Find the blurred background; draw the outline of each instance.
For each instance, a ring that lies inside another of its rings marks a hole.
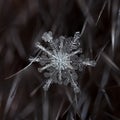
[[[0,120],[120,120],[120,52],[120,0],[0,0]],[[70,86],[65,86],[53,84],[48,91],[49,92],[44,92],[42,86],[44,82],[44,75],[37,71],[38,64],[33,64],[27,67],[26,66],[30,64],[29,60],[28,60],[30,56],[35,56],[37,51],[34,46],[35,42],[41,40],[41,34],[50,30],[53,32],[54,36],[57,37],[61,35],[68,36],[73,36],[76,31],[80,31],[82,34],[80,41],[83,52],[86,56],[96,60],[97,64],[94,68],[87,67],[83,72],[79,73],[78,83],[81,89],[81,93],[76,95]],[[18,75],[10,76],[19,71]]]

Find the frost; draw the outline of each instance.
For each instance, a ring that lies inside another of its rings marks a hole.
[[[48,89],[52,83],[62,84],[67,85],[70,83],[73,88],[74,92],[77,93],[81,90],[80,89],[77,82],[78,76],[76,71],[77,71],[81,72],[84,68],[86,66],[90,66],[94,67],[96,64],[97,63],[93,60],[91,60],[88,58],[83,57],[82,53],[82,49],[80,46],[80,33],[78,32],[77,31],[74,35],[74,37],[65,38],[64,36],[60,36],[59,38],[53,38],[52,33],[50,30],[49,32],[45,32],[42,36],[42,41],[36,43],[36,47],[41,51],[41,54],[36,58],[34,62],[38,62],[39,63],[41,67],[39,68],[38,69],[39,72],[44,72],[44,75],[47,80],[47,81],[44,86],[43,85],[44,90],[48,90]],[[33,62],[34,58],[33,58],[28,59]]]

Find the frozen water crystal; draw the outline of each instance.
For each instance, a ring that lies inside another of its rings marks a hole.
[[[45,32],[42,36],[42,40],[44,41],[38,42],[37,41],[36,46],[41,52],[41,53],[34,61],[34,58],[31,58],[28,60],[32,61],[37,62],[39,63],[41,67],[39,68],[38,69],[39,72],[43,72],[44,70],[44,76],[48,79],[45,85],[43,86],[44,90],[48,90],[48,89],[52,83],[62,84],[67,85],[70,83],[73,88],[74,92],[77,93],[81,90],[80,89],[78,85],[77,80],[78,77],[76,72],[77,70],[81,72],[83,70],[84,66],[90,66],[94,67],[96,64],[97,63],[93,60],[88,59],[90,58],[85,58],[81,57],[82,52],[82,48],[80,47],[80,43],[79,39],[80,37],[80,33],[78,32],[77,31],[74,35],[74,37],[65,38],[64,36],[60,36],[59,38],[54,39],[50,30],[49,32]]]

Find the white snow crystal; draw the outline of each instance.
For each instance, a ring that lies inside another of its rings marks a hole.
[[[66,38],[63,36],[58,37],[60,38],[53,38],[52,33],[50,30],[49,32],[45,32],[42,36],[42,41],[36,43],[36,47],[41,51],[42,51],[40,55],[36,58],[34,62],[38,62],[39,63],[41,67],[39,68],[38,69],[39,72],[43,72],[44,70],[44,76],[48,79],[45,85],[43,86],[44,90],[48,90],[48,89],[50,86],[50,84],[54,83],[67,85],[70,83],[73,88],[74,92],[77,93],[81,90],[80,89],[77,82],[78,76],[76,70],[77,72],[77,70],[81,72],[83,70],[84,66],[93,66],[93,68],[96,64],[97,63],[93,60],[88,59],[90,58],[85,58],[81,57],[82,52],[82,48],[80,47],[80,43],[79,39],[80,37],[80,33],[78,32],[77,31],[74,35],[74,37]],[[28,59],[33,62],[34,58],[33,58]]]

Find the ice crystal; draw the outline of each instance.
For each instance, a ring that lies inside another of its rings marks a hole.
[[[77,82],[78,77],[77,73],[82,71],[83,70],[85,66],[95,66],[96,62],[93,60],[91,60],[88,58],[83,57],[82,53],[82,49],[80,46],[80,33],[78,32],[77,31],[74,35],[74,37],[65,38],[64,36],[60,36],[59,38],[53,38],[52,33],[50,30],[49,32],[45,32],[42,36],[42,41],[36,43],[36,47],[41,51],[41,53],[36,59],[32,58],[30,58],[30,61],[38,62],[39,63],[41,67],[37,69],[40,72],[46,71],[44,73],[44,75],[47,79],[47,81],[44,86],[43,85],[44,90],[48,90],[48,89],[52,83],[62,84],[67,85],[70,83],[73,88],[75,93],[79,92],[80,90],[80,89]]]

